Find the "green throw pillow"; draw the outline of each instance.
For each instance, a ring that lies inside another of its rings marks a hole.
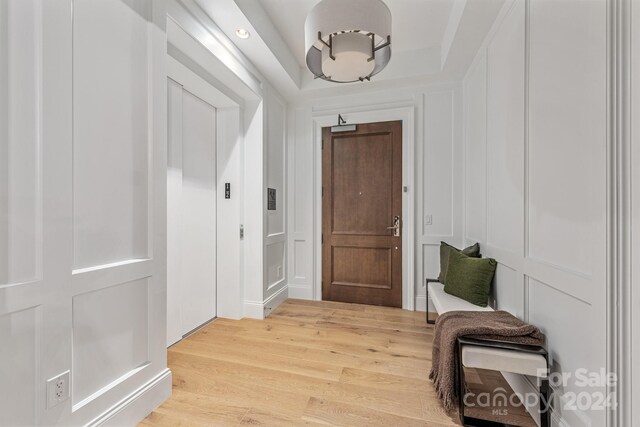
[[[492,282],[495,272],[498,263],[494,259],[486,258],[472,258],[455,251],[450,251],[448,271],[444,285],[444,291],[450,294],[463,299],[473,304],[483,307],[487,306]]]
[[[480,248],[478,243],[468,247],[461,250],[454,247],[444,242],[441,242],[440,249],[440,265],[441,269],[438,277],[438,281],[444,285],[446,279],[449,260],[449,253],[453,251],[475,258],[480,258]]]

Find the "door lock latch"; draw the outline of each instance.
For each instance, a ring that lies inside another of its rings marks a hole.
[[[399,237],[400,235],[400,218],[397,214],[393,219],[393,223],[394,225],[390,227],[387,227],[388,230],[393,230],[393,236],[395,237]]]

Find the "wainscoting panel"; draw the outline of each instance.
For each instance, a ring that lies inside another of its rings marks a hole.
[[[523,243],[523,224],[524,188],[523,184],[524,146],[524,103],[525,77],[524,26],[525,4],[521,1],[517,1],[496,33],[487,49],[488,66],[487,71],[487,170],[487,244],[518,254],[522,249]]]
[[[7,314],[0,315],[0,360],[0,378],[2,378],[2,391],[0,391],[0,420],[4,426],[23,426],[36,425],[37,414],[40,410],[40,405],[46,404],[40,400],[39,385],[39,375],[40,307],[35,307]]]
[[[312,233],[313,221],[313,148],[311,144],[301,143],[311,137],[306,135],[312,133],[312,120],[310,112],[303,108],[298,108],[293,112],[293,116],[289,126],[292,128],[294,136],[290,142],[289,152],[290,156],[288,164],[291,169],[289,176],[290,182],[290,187],[293,194],[291,215],[292,231],[295,233],[307,233],[309,237]]]
[[[283,269],[283,262],[285,255],[285,249],[286,245],[284,235],[281,240],[267,245],[266,262],[267,275],[266,279],[267,283],[267,289],[268,289],[282,281],[284,272]]]
[[[497,267],[494,284],[493,295],[496,301],[496,308],[500,310],[504,310],[514,314],[520,318],[525,318],[525,299],[524,301],[525,286],[522,274],[516,270],[500,262]]]
[[[277,98],[273,95],[267,97],[268,104],[266,109],[267,119],[267,133],[266,162],[267,187],[272,188],[276,190],[276,210],[267,210],[267,236],[285,233],[285,213],[286,209],[285,186],[285,167],[286,163],[285,154],[286,106]]]
[[[424,220],[419,221],[418,229],[422,231],[421,235],[452,236],[454,225],[453,217],[454,155],[454,93],[450,90],[445,91],[433,92],[425,94],[424,127],[424,146],[422,163],[425,173],[422,174],[423,180],[423,198],[422,213],[431,216],[431,224],[427,224]]]
[[[479,242],[486,242],[487,198],[486,147],[487,132],[486,77],[487,69],[486,50],[482,50],[477,61],[470,70],[464,84],[465,101],[464,108],[464,126],[467,131],[465,136],[466,140],[464,158],[464,167],[466,198],[464,218],[465,222],[464,226],[467,238]]]
[[[594,251],[594,245],[603,244],[604,228],[606,173],[606,72],[607,51],[606,46],[606,1],[587,1],[577,8],[574,2],[545,2],[531,1],[531,52],[529,110],[530,123],[529,174],[529,256],[587,276],[594,274],[593,268],[605,253]]]
[[[286,105],[272,89],[268,88],[265,99],[267,105],[265,121],[266,125],[265,170],[266,185],[264,197],[265,220],[264,241],[265,254],[264,273],[264,287],[263,302],[271,301],[271,298],[287,284],[287,236],[289,232],[286,227],[287,211],[287,195],[286,176],[287,154],[286,150],[287,110]],[[276,207],[273,211],[267,209],[267,197],[266,192],[268,188],[275,189],[276,193]]]
[[[599,367],[598,363],[604,357],[606,350],[604,344],[598,348],[592,347],[591,342],[604,342],[605,338],[596,324],[597,320],[592,316],[593,310],[589,304],[562,293],[530,277],[529,282],[529,305],[536,308],[529,314],[529,320],[533,323],[541,326],[548,338],[554,345],[551,350],[554,365],[558,368],[583,367],[596,372]],[[590,330],[588,340],[580,331]],[[561,324],[561,328],[556,326]]]
[[[305,280],[308,269],[309,268],[305,268],[305,263],[308,259],[305,252],[306,246],[304,241],[298,240],[293,241],[293,250],[291,254],[292,258],[293,268],[293,278],[296,280]]]
[[[289,256],[287,279],[289,290],[289,295],[293,298],[313,299],[314,261],[315,252],[312,244],[313,228],[313,165],[314,161],[312,144],[301,142],[308,139],[304,134],[312,132],[312,120],[310,112],[301,107],[289,109],[288,120],[288,136],[286,148],[287,156],[287,184],[290,196],[287,200],[288,234],[287,249]]]
[[[73,404],[77,405],[96,398],[145,365],[149,361],[148,346],[148,279],[142,279],[75,296],[73,300]]]
[[[600,386],[584,386],[580,387],[575,385],[577,375],[582,375],[594,373],[598,375],[604,367],[603,362],[606,357],[605,334],[600,321],[604,314],[604,307],[594,307],[569,295],[559,292],[543,283],[530,278],[528,299],[530,309],[529,320],[532,324],[539,325],[548,338],[552,372],[564,372],[571,375],[567,385],[554,387],[555,397],[554,416],[564,420],[568,426],[602,425],[598,422],[592,423],[593,418],[604,415],[604,410],[583,411],[577,410],[579,403],[571,403],[573,394],[564,395],[566,393],[576,393],[575,396],[585,395],[592,399],[599,394],[605,395],[606,389]],[[564,407],[569,403],[569,407]]]
[[[151,5],[149,1],[112,2],[76,1],[74,5],[74,158],[73,166],[74,216],[74,268],[78,269],[149,256],[148,244],[149,186],[149,158],[151,137],[149,133],[149,67],[147,22],[150,17]]]
[[[40,89],[42,85],[42,28],[42,8],[40,0],[12,0],[3,2],[0,6],[0,124],[0,211],[0,286],[36,280],[40,273],[42,245],[41,237],[42,219],[42,105]]]
[[[425,278],[430,278],[434,279],[438,278],[440,271],[439,254],[440,244],[426,244],[421,247],[423,247],[423,255],[422,264]],[[425,282],[423,279],[421,286],[425,286]]]

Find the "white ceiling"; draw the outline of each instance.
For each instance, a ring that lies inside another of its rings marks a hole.
[[[193,7],[197,14],[204,12],[210,19],[210,34],[230,45],[229,50],[243,62],[247,59],[252,74],[264,76],[286,99],[300,99],[310,96],[328,96],[333,93],[343,94],[350,90],[357,93],[377,87],[397,87],[401,85],[421,85],[461,79],[481,45],[505,0],[384,0],[391,10],[393,26],[392,33],[392,59],[387,67],[370,82],[337,85],[320,79],[314,79],[306,66],[304,58],[304,24],[307,14],[321,0],[190,0],[201,8]],[[237,28],[245,28],[252,34],[249,39],[239,39],[235,33]],[[198,17],[205,23],[206,17]]]
[[[441,46],[443,38],[455,0],[384,0],[392,13],[392,45],[394,53],[402,52]],[[304,25],[307,14],[320,0],[259,0],[272,22],[299,63],[301,67],[305,67],[304,36]]]

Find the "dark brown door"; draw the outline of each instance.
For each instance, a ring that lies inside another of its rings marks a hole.
[[[359,125],[355,132],[332,133],[330,128],[323,128],[323,288],[323,300],[348,302],[397,307],[402,307],[402,122],[385,122]],[[397,231],[389,228],[395,225],[399,226]]]

